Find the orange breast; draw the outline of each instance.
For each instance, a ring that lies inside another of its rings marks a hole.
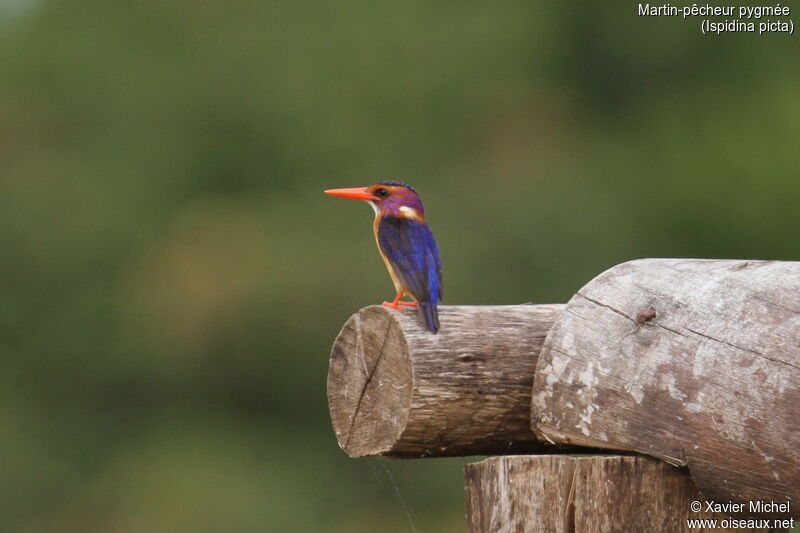
[[[380,216],[376,216],[373,225],[373,230],[377,247],[381,257],[389,273],[397,293],[406,292],[406,290],[399,275],[395,271],[388,259],[380,243],[378,236],[378,228],[380,221]]]

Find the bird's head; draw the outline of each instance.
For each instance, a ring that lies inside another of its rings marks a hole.
[[[390,181],[383,181],[367,187],[347,188],[326,190],[325,193],[336,196],[364,200],[371,204],[375,211],[377,216],[391,215],[397,217],[414,219],[420,222],[424,222],[424,206],[418,194],[414,188],[402,182]]]

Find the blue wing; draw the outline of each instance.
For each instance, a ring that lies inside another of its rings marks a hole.
[[[383,252],[408,291],[420,304],[419,312],[432,332],[438,330],[438,318],[437,307],[443,295],[440,254],[436,241],[428,226],[412,219],[389,216],[383,216],[378,226],[378,239]]]

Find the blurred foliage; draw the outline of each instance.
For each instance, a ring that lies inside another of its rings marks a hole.
[[[421,190],[444,257],[446,303],[474,304],[566,301],[582,284],[609,266],[639,256],[681,256],[797,259],[800,140],[800,69],[797,37],[743,34],[703,37],[692,21],[636,17],[635,5],[459,2],[404,3],[231,0],[227,2],[56,0],[0,1],[0,266],[2,334],[0,380],[0,528],[8,532],[149,531],[465,531],[460,461],[351,461],[338,449],[327,419],[325,380],[329,345],[350,312],[389,296],[392,287],[374,248],[368,207],[323,196],[320,190],[390,179],[407,180]]]

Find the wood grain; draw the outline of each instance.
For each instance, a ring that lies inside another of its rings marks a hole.
[[[703,500],[686,471],[648,457],[638,456],[598,456],[533,455],[496,457],[465,465],[465,490],[469,533],[607,533],[630,532],[672,532],[689,531],[686,519],[723,519],[733,515],[691,511],[691,502]],[[694,528],[690,531],[735,531],[721,527],[712,529]],[[764,529],[736,529],[736,531],[768,531]]]
[[[540,436],[558,442],[640,452],[689,468],[699,490],[709,498],[722,501],[775,500],[800,502],[800,262],[653,259],[635,261],[616,266],[591,281],[574,296],[550,334],[538,362],[532,396],[532,427]],[[795,504],[791,514],[797,517],[800,504]]]
[[[441,306],[440,311],[441,330],[434,335],[420,327],[415,309],[402,312],[380,306],[366,307],[351,317],[343,327],[332,348],[328,378],[328,398],[331,418],[339,445],[351,456],[386,455],[405,457],[502,454],[542,449],[530,428],[530,395],[536,361],[547,333],[562,310],[564,305],[518,305],[514,306]]]

